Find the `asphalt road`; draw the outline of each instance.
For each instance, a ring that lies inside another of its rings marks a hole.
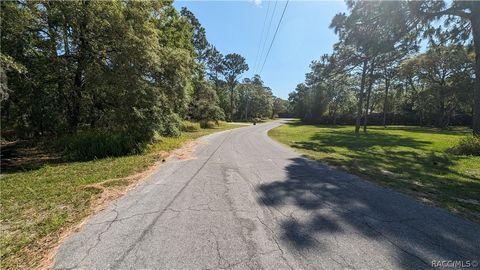
[[[462,261],[466,267],[470,260],[480,260],[480,226],[439,209],[418,203],[398,193],[376,186],[351,175],[322,165],[302,157],[290,149],[268,138],[266,131],[282,123],[277,121],[214,134],[201,139],[191,160],[171,160],[162,165],[159,170],[135,189],[92,218],[79,232],[65,241],[56,255],[54,267],[58,269],[297,269],[411,269],[430,268],[433,261],[445,260]]]

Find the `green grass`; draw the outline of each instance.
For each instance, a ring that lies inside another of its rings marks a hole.
[[[41,260],[42,252],[53,246],[64,229],[77,223],[91,212],[92,202],[101,196],[102,190],[91,185],[101,183],[104,188],[117,188],[131,184],[128,176],[144,171],[162,157],[162,153],[178,148],[187,141],[218,131],[241,127],[242,126],[222,123],[219,127],[208,129],[201,129],[184,133],[179,137],[166,137],[151,145],[143,154],[101,159],[84,162],[74,162],[50,164],[46,163],[34,169],[10,173],[2,173],[0,180],[1,201],[1,210],[0,217],[2,233],[0,237],[1,243],[1,269],[33,268]]]
[[[457,128],[450,130],[441,130],[433,128],[410,127],[406,126],[376,127],[370,127],[368,133],[355,138],[353,126],[324,126],[302,125],[297,122],[284,125],[269,131],[269,135],[280,142],[290,146],[307,156],[325,163],[336,166],[374,182],[409,194],[422,201],[435,204],[461,214],[471,220],[480,222],[480,156],[459,156],[448,154],[447,150],[472,131],[465,128]]]

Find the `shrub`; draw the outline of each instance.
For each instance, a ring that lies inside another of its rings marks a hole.
[[[165,115],[162,117],[160,126],[157,131],[163,136],[174,137],[180,136],[181,135],[180,126],[181,122],[182,122],[180,117],[176,114],[172,113],[172,114]]]
[[[218,124],[213,121],[202,120],[201,122],[200,120],[200,127],[203,128],[215,128],[213,127],[218,126],[216,125]]]
[[[66,158],[70,160],[88,160],[113,156],[117,156],[140,153],[144,150],[147,144],[130,134],[123,132],[88,131],[84,131],[75,134],[64,136],[55,143],[54,147],[63,153]]]
[[[460,140],[458,144],[448,150],[451,153],[458,155],[467,155],[480,156],[480,136],[467,136]]]
[[[180,124],[180,130],[183,132],[192,132],[196,131],[200,129],[200,124],[198,123],[187,121],[182,121]]]

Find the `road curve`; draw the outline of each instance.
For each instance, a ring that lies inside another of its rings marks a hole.
[[[169,160],[154,174],[135,189],[89,220],[78,233],[66,240],[55,255],[54,269],[330,269],[408,269],[430,268],[433,261],[443,260],[468,261],[480,259],[480,226],[439,209],[418,203],[400,194],[374,185],[349,174],[318,164],[271,140],[267,135],[268,130],[280,125],[282,120],[241,128],[202,137],[191,160]]]

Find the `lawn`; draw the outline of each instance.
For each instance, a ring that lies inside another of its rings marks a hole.
[[[445,151],[452,146],[461,138],[472,131],[465,128],[455,128],[451,130],[403,126],[379,127],[370,127],[368,133],[355,138],[353,126],[325,126],[303,125],[295,122],[281,126],[269,131],[269,135],[278,141],[294,148],[299,152],[309,157],[350,172],[376,183],[408,194],[421,201],[439,206],[460,214],[473,221],[480,222],[480,157],[470,156],[457,156],[449,154]]]
[[[0,195],[1,209],[0,217],[1,225],[1,269],[33,268],[39,264],[43,256],[57,244],[60,236],[94,211],[93,208],[102,200],[110,200],[121,195],[127,188],[143,177],[142,173],[149,169],[157,161],[164,158],[167,152],[179,147],[186,142],[211,133],[234,128],[241,127],[241,125],[227,124],[222,123],[219,127],[183,133],[180,137],[161,138],[143,154],[101,159],[84,162],[52,162],[48,159],[37,160],[35,166],[23,166],[24,169],[2,172],[0,183],[1,197]],[[103,196],[108,193],[108,197]]]

